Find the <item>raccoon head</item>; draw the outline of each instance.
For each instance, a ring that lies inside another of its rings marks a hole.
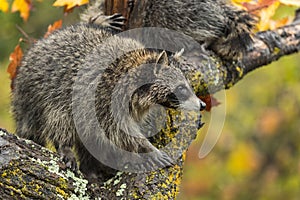
[[[158,55],[156,62],[153,68],[153,74],[155,78],[153,82],[145,84],[140,87],[136,89],[132,96],[131,101],[131,111],[133,111],[134,115],[142,115],[151,106],[157,104],[161,105],[167,108],[201,111],[205,109],[206,105],[195,95],[190,85],[181,70],[169,63],[169,59],[167,53],[164,51]]]

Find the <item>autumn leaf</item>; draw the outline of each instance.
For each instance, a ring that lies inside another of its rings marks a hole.
[[[246,2],[250,2],[253,0],[232,0],[232,3],[236,4],[240,4]]]
[[[247,8],[245,9],[252,13],[257,13],[257,11],[259,11],[272,5],[279,2],[279,0],[257,0],[259,1],[243,2],[241,3],[242,7]]]
[[[270,21],[270,25],[269,26],[271,30],[273,30],[279,27],[281,27],[291,23],[292,22],[292,18],[290,17],[286,17],[279,20],[274,21],[276,20],[274,20]]]
[[[259,0],[257,1],[246,2],[242,3],[242,5],[243,7],[250,12],[258,16],[260,20],[259,21],[257,25],[257,29],[260,31],[263,31],[271,28],[271,23],[272,25],[272,27],[277,26],[276,23],[276,21],[272,20],[272,18],[274,15],[277,9],[279,8],[280,4],[279,0]],[[284,21],[280,21],[282,22],[278,22],[278,24],[282,24]]]
[[[206,95],[208,96],[201,96],[199,97],[202,101],[206,103],[206,108],[205,110],[209,112],[211,111],[212,107],[215,107],[221,104],[218,100],[211,95]]]
[[[279,0],[281,3],[289,6],[300,6],[300,1],[298,0]]]
[[[12,6],[12,12],[20,11],[18,12],[20,12],[20,16],[22,17],[24,21],[28,21],[26,20],[28,19],[31,7],[31,0],[14,0]]]
[[[22,50],[19,44],[15,47],[15,48],[13,52],[10,55],[9,59],[10,63],[7,69],[7,71],[10,75],[10,79],[13,80],[15,78],[16,74],[17,67],[20,65],[23,54]]]
[[[7,12],[8,10],[9,5],[7,1],[8,0],[0,0],[0,11]]]
[[[47,38],[51,33],[57,29],[60,29],[62,26],[62,20],[59,20],[53,23],[53,24],[48,26],[47,32],[45,33],[44,38]]]
[[[279,1],[277,0],[259,0],[257,4],[257,5],[261,7],[265,7],[270,6]]]
[[[270,25],[271,19],[274,15],[276,11],[280,5],[280,2],[276,2],[266,8],[260,11],[259,15],[260,19],[260,21],[258,25],[258,29],[261,31],[267,30],[270,29]]]
[[[88,0],[56,0],[53,5],[54,6],[60,7],[61,6],[65,6],[65,12],[67,12],[72,9],[72,8],[76,6],[80,6],[88,3],[90,1]]]

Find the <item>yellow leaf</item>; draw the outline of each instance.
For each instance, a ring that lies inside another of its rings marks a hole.
[[[280,0],[281,3],[286,5],[293,6],[300,6],[300,1],[298,0]]]
[[[22,17],[24,21],[28,21],[27,20],[29,16],[31,5],[31,0],[14,0],[14,1],[12,5],[12,12],[20,11],[18,12],[20,12],[20,16]]]
[[[235,3],[239,4],[247,2],[251,2],[253,0],[230,0],[234,3]]]
[[[248,3],[253,1],[251,0],[231,0],[232,3],[237,6],[241,8],[243,8],[242,4],[244,3]]]
[[[260,18],[260,23],[259,21],[258,27],[259,31],[261,31],[268,30],[270,27],[270,22],[280,4],[280,2],[276,2],[266,8],[261,10],[259,14]]]
[[[7,12],[8,10],[9,5],[7,1],[8,0],[0,0],[0,10],[4,12]]]
[[[54,6],[64,6],[66,7],[66,11],[67,11],[73,8],[73,7],[83,5],[88,3],[90,1],[88,0],[56,0],[53,5]]]

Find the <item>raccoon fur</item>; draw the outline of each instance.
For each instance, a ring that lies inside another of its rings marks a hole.
[[[196,97],[184,75],[174,64],[178,65],[176,58],[179,54],[169,55],[164,51],[147,49],[140,43],[132,39],[119,37],[113,29],[89,23],[81,23],[76,25],[72,25],[56,31],[49,36],[36,42],[24,56],[13,83],[12,102],[13,112],[16,123],[16,132],[19,136],[30,139],[42,145],[49,141],[53,143],[56,149],[62,156],[68,167],[77,168],[76,161],[72,147],[74,147],[78,156],[79,168],[90,180],[96,178],[102,181],[106,180],[115,174],[117,170],[105,165],[92,156],[82,141],[93,135],[97,145],[101,146],[105,145],[105,138],[117,147],[128,152],[139,153],[156,152],[146,163],[165,165],[172,165],[172,160],[165,154],[151,144],[142,131],[142,125],[153,105],[160,105],[168,108],[194,110],[199,111],[205,109],[205,104]],[[79,117],[74,115],[74,93],[87,90],[84,85],[88,86],[96,84],[95,93],[92,98],[80,102]],[[142,80],[147,78],[150,80],[146,84],[136,85],[136,80]],[[91,131],[96,124],[100,125],[103,131],[97,132]],[[109,155],[105,148],[99,153],[103,155]],[[94,108],[95,110],[96,122],[92,121]],[[80,125],[80,132],[78,132],[75,122]],[[89,103],[93,102],[94,106],[89,107]],[[116,52],[122,55],[116,58]],[[141,70],[139,66],[147,66]],[[126,75],[126,79],[121,78]]]
[[[181,32],[191,37],[198,42],[203,45],[203,50],[207,49],[212,51],[226,60],[236,60],[241,58],[247,50],[251,49],[253,44],[253,35],[252,31],[256,21],[255,17],[248,12],[230,4],[227,0],[177,0],[173,1],[167,0],[147,0],[146,5],[143,22],[143,27],[162,27]],[[90,16],[94,16],[96,12],[100,12],[104,13],[104,8],[105,0],[99,0],[91,3],[91,4],[84,13],[81,18],[84,22]],[[140,3],[140,1],[129,1],[132,3]]]
[[[213,51],[225,59],[231,60],[240,58],[247,49],[252,48],[253,41],[251,32],[254,25],[255,19],[251,14],[232,5],[224,0],[181,0],[171,1],[151,0],[149,3],[145,19],[144,20],[145,26],[163,27],[178,31],[190,36],[207,48]]]

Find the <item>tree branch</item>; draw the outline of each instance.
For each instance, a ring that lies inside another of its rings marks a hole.
[[[244,72],[245,74],[258,68],[265,65],[277,60],[283,56],[289,55],[298,52],[300,49],[300,15],[296,15],[295,21],[291,25],[285,26],[273,31],[268,31],[260,32],[256,34],[257,40],[256,38],[255,48],[247,54],[244,58],[242,62],[244,66]]]

